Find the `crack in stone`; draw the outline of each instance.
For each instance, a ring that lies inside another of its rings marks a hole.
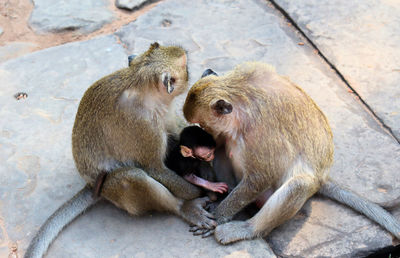
[[[400,144],[400,139],[395,135],[390,127],[386,125],[382,118],[380,118],[372,108],[349,83],[341,72],[336,67],[321,51],[317,46],[306,34],[300,27],[282,7],[273,0],[266,0],[271,3],[276,10],[280,12],[291,25],[302,35],[317,53],[329,66],[345,84],[355,95],[357,99],[361,102],[362,105],[372,116],[383,129],[387,133],[391,136]]]
[[[129,52],[129,49],[127,45],[121,38],[117,33],[115,33],[111,34],[115,37],[116,41],[116,43],[121,45],[125,50],[127,52]]]

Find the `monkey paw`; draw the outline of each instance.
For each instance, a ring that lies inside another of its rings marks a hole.
[[[209,198],[208,197],[204,197],[189,201],[185,201],[181,208],[180,212],[182,217],[192,225],[194,225],[200,228],[207,229],[214,229],[217,224],[215,220],[213,215],[204,209],[204,208],[209,200]]]
[[[238,241],[246,239],[251,239],[255,237],[255,235],[251,227],[251,224],[246,221],[234,221],[220,225],[217,226],[214,233],[216,240],[220,243],[224,245],[232,243]]]

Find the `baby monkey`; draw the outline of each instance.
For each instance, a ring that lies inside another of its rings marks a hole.
[[[228,189],[228,185],[223,182],[215,182],[215,172],[209,163],[214,160],[214,152],[216,147],[216,143],[212,136],[198,126],[190,126],[183,129],[179,136],[179,140],[173,139],[171,136],[169,139],[167,157],[166,155],[165,163],[167,167],[175,172],[189,182],[193,184],[201,187],[207,190],[207,194],[212,201],[216,201],[217,197],[216,193],[224,194]]]

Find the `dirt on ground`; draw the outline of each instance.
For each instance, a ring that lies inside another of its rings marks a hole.
[[[0,35],[0,47],[15,42],[25,42],[32,43],[35,45],[31,50],[31,52],[75,41],[87,40],[100,35],[104,35],[113,33],[124,25],[129,23],[161,2],[161,1],[147,5],[136,11],[131,11],[119,9],[115,5],[115,0],[109,0],[109,7],[115,15],[114,21],[105,25],[100,29],[92,33],[83,35],[75,31],[68,31],[59,33],[37,34],[31,29],[28,23],[30,15],[34,7],[33,3],[29,0],[0,0],[0,26],[3,30],[3,34]]]

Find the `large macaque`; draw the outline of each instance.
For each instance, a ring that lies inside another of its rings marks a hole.
[[[188,77],[186,52],[181,48],[173,46],[164,47],[154,42],[145,53],[129,60],[129,66],[103,78],[93,84],[85,93],[80,103],[76,117],[72,135],[72,150],[77,169],[88,185],[74,197],[55,212],[44,224],[29,246],[24,257],[42,257],[53,240],[66,225],[95,203],[97,199],[92,198],[92,187],[96,187],[95,192],[131,214],[136,215],[152,210],[171,212],[181,217],[191,224],[201,227],[211,228],[216,226],[211,214],[202,208],[206,205],[206,198],[196,199],[201,193],[201,189],[191,184],[166,167],[163,162],[166,152],[168,132],[165,128],[175,128],[167,123],[169,106],[174,97],[182,93],[187,89]]]
[[[249,62],[238,66],[226,75],[219,77],[211,71],[206,71],[203,78],[196,82],[189,92],[183,109],[185,117],[190,123],[199,123],[201,127],[213,135],[216,140],[225,144],[226,154],[233,164],[235,177],[239,183],[214,211],[218,225],[215,230],[215,236],[218,242],[225,244],[244,239],[249,239],[267,234],[275,228],[295,215],[309,197],[317,192],[348,205],[378,223],[400,240],[400,222],[379,206],[361,198],[352,192],[342,189],[329,178],[329,170],[333,162],[334,147],[331,130],[326,118],[319,108],[305,92],[287,79],[278,75],[270,65],[256,62]],[[262,193],[271,188],[275,191],[255,216],[246,221],[230,221],[232,217],[250,203],[261,197]],[[206,236],[212,234],[213,230],[198,228],[196,232]]]

